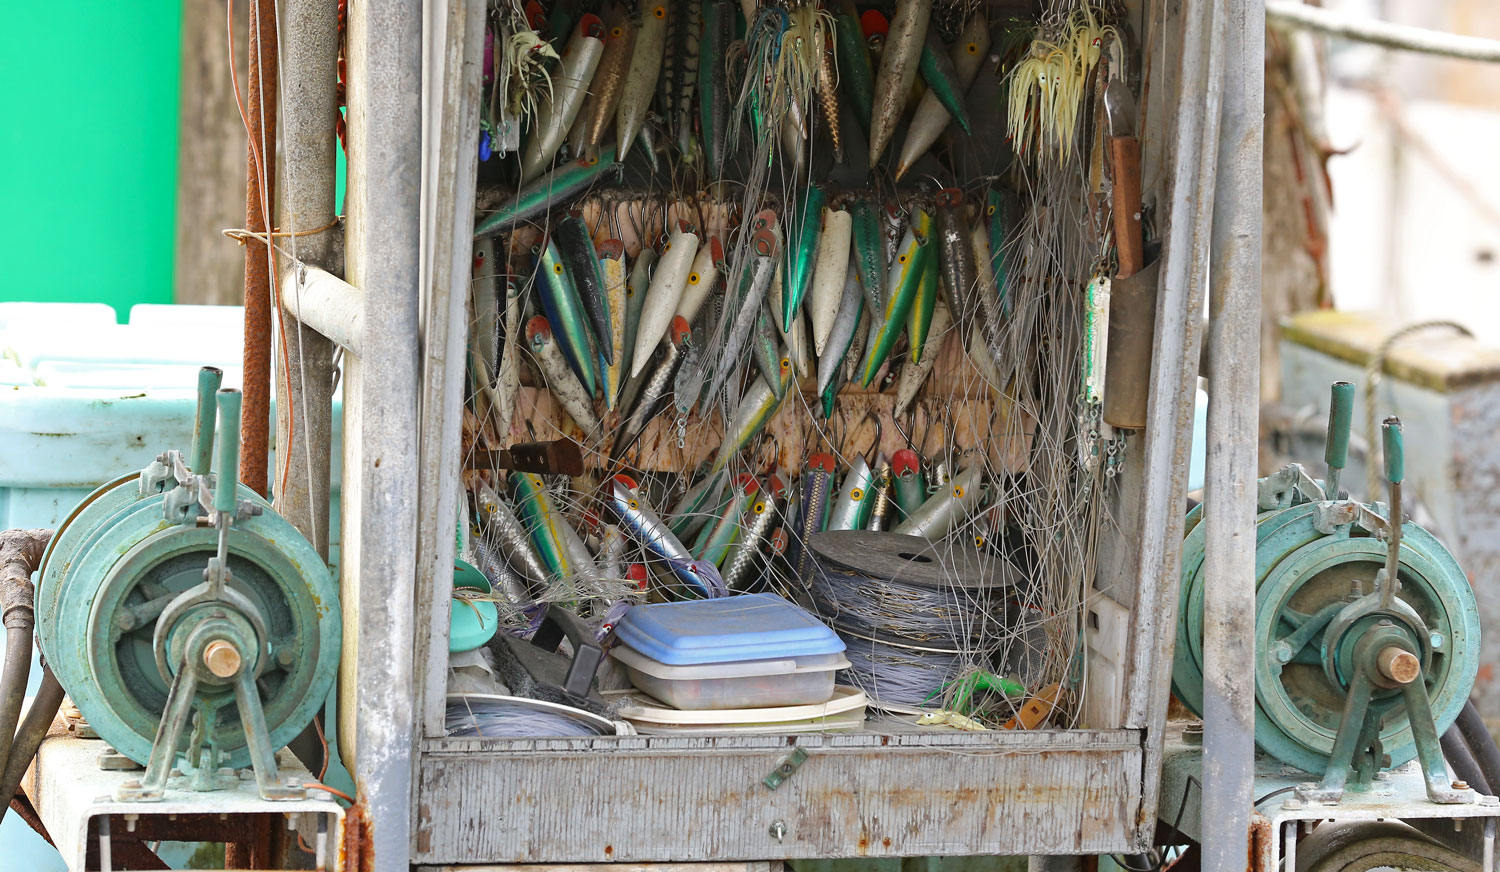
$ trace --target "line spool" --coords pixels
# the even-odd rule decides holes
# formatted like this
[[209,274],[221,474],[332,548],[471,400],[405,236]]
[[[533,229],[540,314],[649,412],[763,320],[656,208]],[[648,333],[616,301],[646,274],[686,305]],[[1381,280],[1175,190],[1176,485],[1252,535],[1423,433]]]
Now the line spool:
[[1013,586],[1014,569],[1000,557],[963,545],[937,544],[921,537],[862,531],[832,531],[813,535],[808,546],[815,559],[810,589],[818,614],[843,637],[851,665],[842,680],[863,690],[877,707],[930,708],[940,705],[943,687],[972,669],[991,669],[991,657],[1003,635],[1003,622],[993,609],[1004,608],[1004,592]]

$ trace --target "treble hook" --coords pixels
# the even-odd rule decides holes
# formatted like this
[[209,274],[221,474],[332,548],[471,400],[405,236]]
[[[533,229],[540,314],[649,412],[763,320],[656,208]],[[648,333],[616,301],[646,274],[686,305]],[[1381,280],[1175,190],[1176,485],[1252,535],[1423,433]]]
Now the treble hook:
[[861,418],[861,423],[865,420],[873,420],[875,425],[875,436],[870,449],[866,458],[867,463],[873,466],[875,458],[879,455],[883,434],[883,420],[872,406],[867,408],[865,415]]

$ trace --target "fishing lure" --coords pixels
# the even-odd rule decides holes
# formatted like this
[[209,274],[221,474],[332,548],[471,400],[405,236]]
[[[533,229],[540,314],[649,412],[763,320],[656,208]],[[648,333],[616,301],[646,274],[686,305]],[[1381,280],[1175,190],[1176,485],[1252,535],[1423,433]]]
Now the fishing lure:
[[528,322],[526,330],[528,343],[545,379],[549,391],[558,403],[579,426],[591,441],[597,441],[601,434],[600,423],[594,412],[590,396],[576,378],[559,351],[547,319],[538,315]]
[[919,62],[919,71],[928,88],[927,93],[933,94],[966,134],[970,132],[968,113],[964,105],[964,94],[967,85],[960,80],[955,64],[943,45],[942,40],[934,30],[928,29]]
[[867,136],[870,128],[874,94],[874,75],[855,8],[852,0],[840,0],[834,30],[837,48],[838,84],[851,102],[855,117]]
[[665,405],[669,397],[669,388],[683,358],[682,350],[690,332],[687,323],[679,317],[674,317],[666,337],[662,343],[662,356],[638,395],[626,421],[617,433],[613,448],[613,456],[619,458],[631,447],[644,431],[647,425]]
[[933,540],[941,539],[975,511],[984,493],[981,468],[977,466],[963,471],[946,483],[946,487],[926,500],[894,529],[895,533],[919,536]]
[[892,485],[896,512],[898,517],[904,520],[917,510],[928,497],[926,480],[922,468],[920,455],[908,448],[899,450],[893,455],[891,463]]
[[525,527],[511,509],[487,483],[479,481],[475,490],[476,501],[481,512],[487,520],[487,528],[494,536],[507,563],[535,587],[540,588],[547,586],[550,574],[531,542],[531,538]]
[[1105,37],[1119,38],[1115,28],[1099,21],[1104,11],[1085,1],[1067,18],[1056,41],[1049,40],[1040,28],[1025,55],[1012,69],[1007,100],[1008,130],[1017,155],[1026,161],[1051,156],[1059,165],[1071,155],[1087,83],[1098,59]]
[[519,517],[528,531],[531,542],[547,571],[549,580],[556,582],[570,577],[574,571],[563,528],[567,523],[552,501],[540,476],[532,473],[512,473],[509,478]]
[[716,567],[695,559],[677,537],[645,503],[637,493],[615,478],[611,483],[611,506],[624,528],[634,539],[651,553],[665,562],[676,579],[701,596],[711,598],[727,595],[728,591]]
[[578,156],[595,154],[603,142],[610,122],[615,119],[617,107],[623,90],[636,34],[636,25],[621,14],[610,26],[602,54],[575,127],[576,134],[573,143],[573,154]]
[[653,269],[657,260],[656,250],[644,245],[630,272],[626,288],[625,343],[621,359],[627,367],[633,364],[641,314],[647,295]]
[[887,278],[890,295],[886,302],[882,318],[873,320],[867,338],[864,360],[861,367],[861,384],[868,388],[874,381],[877,373],[885,362],[907,322],[909,313],[925,268],[925,260],[928,255],[927,226],[931,221],[919,210],[911,227],[906,232]]
[[604,50],[605,26],[597,16],[586,13],[582,18],[563,56],[558,73],[553,82],[550,99],[544,102],[523,155],[521,177],[523,184],[539,177],[555,156],[564,138],[574,123]]
[[863,529],[873,504],[870,491],[874,481],[872,470],[863,457],[855,456],[836,496],[830,506],[825,529],[831,531]]
[[726,299],[726,312],[733,311],[735,315],[727,328],[727,335],[721,335],[715,342],[723,348],[707,391],[702,395],[713,402],[729,379],[730,374],[739,370],[742,350],[756,323],[775,271],[778,240],[770,228],[755,231],[751,242],[749,263],[739,271],[740,279],[731,299]]
[[979,260],[980,265],[988,264],[993,278],[993,286],[997,296],[999,314],[1009,316],[1012,305],[1006,293],[1007,264],[1005,254],[1005,243],[1018,208],[1013,193],[999,188],[991,188],[988,194],[987,215],[989,222],[988,258]]
[[[974,325],[976,336],[983,340],[985,353],[980,355],[991,362],[1000,357],[1004,311],[1002,302],[990,271],[986,269],[975,269],[976,280],[973,286],[979,315],[978,323]],[[983,227],[977,225],[970,234],[970,242],[974,263],[989,263],[991,256],[987,234]]]
[[471,274],[472,278],[470,293],[472,309],[471,334],[471,343],[488,372],[495,373],[497,366],[497,340],[499,335],[501,302],[500,293],[500,275],[501,267],[495,256],[495,244],[493,239],[475,240]]
[[550,239],[533,251],[536,262],[536,284],[548,320],[555,332],[561,335],[562,352],[590,397],[595,392],[596,383],[589,331],[582,303],[566,269],[555,239]]
[[786,352],[793,364],[793,370],[800,378],[812,374],[812,354],[804,319],[799,311],[794,312],[792,319],[785,323],[781,319],[783,288],[780,270],[774,276],[769,296],[769,306],[776,328],[780,333]]
[[[902,368],[898,383],[897,398],[892,415],[901,416],[910,408],[922,386],[933,371],[938,357],[939,349],[936,342],[931,342],[920,359],[916,359],[915,344],[913,354],[914,362]],[[929,337],[943,337],[950,324],[950,314],[947,306],[939,302],[934,309],[930,324]]]
[[844,163],[839,107],[837,96],[837,82],[834,66],[833,50],[831,44],[817,52],[817,100],[820,110],[820,116],[823,120],[833,151],[834,161],[840,164]]
[[752,359],[760,375],[780,399],[790,380],[793,364],[789,353],[783,353],[778,330],[767,306],[763,306],[758,310],[751,345]]
[[581,213],[574,211],[557,222],[553,231],[553,237],[563,255],[568,275],[588,317],[588,321],[600,357],[606,365],[614,363],[611,335],[609,304],[599,257],[589,232],[581,218]]
[[902,114],[918,71],[919,59],[925,39],[932,8],[932,0],[898,0],[887,41],[882,53],[875,85],[870,140],[870,163],[873,167],[882,155]]
[[894,509],[892,494],[891,464],[882,461],[875,473],[872,488],[872,506],[865,529],[874,532],[883,532],[889,528]]
[[728,549],[721,564],[722,574],[727,587],[734,592],[743,592],[751,583],[750,575],[761,552],[761,547],[769,535],[777,517],[787,487],[785,481],[778,475],[772,474],[764,487],[758,489],[741,519],[741,534],[739,540]]
[[787,110],[781,121],[781,138],[783,154],[791,165],[791,177],[795,179],[803,177],[807,159],[807,142],[810,130],[801,104],[794,97],[789,100]]
[[690,324],[694,322],[725,266],[725,255],[723,245],[717,236],[709,237],[708,244],[699,247],[676,306],[675,314],[687,320]]
[[847,209],[824,209],[823,229],[819,240],[811,287],[808,300],[813,329],[814,347],[817,355],[822,356],[842,300],[849,268],[852,231],[852,217]]
[[844,291],[825,350],[819,354],[817,371],[818,391],[823,396],[825,417],[831,417],[833,400],[838,386],[838,376],[855,337],[864,311],[863,300],[854,271],[851,267],[847,272]]
[[699,238],[686,223],[679,221],[679,227],[672,232],[662,252],[648,289],[641,313],[631,377],[637,377],[643,371],[662,336],[670,324],[689,279],[689,273],[699,246]]
[[625,340],[627,327],[628,281],[625,264],[623,243],[616,239],[608,239],[598,246],[599,268],[603,278],[609,325],[608,339],[601,338],[601,345],[607,344],[611,352],[604,365],[604,397],[607,409],[615,409],[619,397],[625,360]]
[[620,161],[625,159],[638,134],[642,131],[662,66],[667,17],[667,8],[665,2],[643,4],[643,13],[638,23],[629,65],[624,80],[616,113],[617,146]]
[[698,68],[699,121],[710,178],[721,179],[727,154],[730,101],[725,65],[734,38],[735,22],[735,7],[731,0],[708,0],[704,14],[704,34],[701,47],[704,55]]
[[507,441],[515,409],[515,400],[520,384],[520,346],[522,294],[514,282],[506,281],[504,329],[495,384],[492,393],[492,413],[496,435],[503,442]]
[[907,331],[911,362],[921,362],[925,356],[936,357],[936,349],[926,346],[938,299],[940,285],[938,259],[930,250],[924,259],[923,268],[908,316]]
[[879,218],[884,255],[885,268],[889,270],[890,265],[895,261],[898,249],[907,229],[906,223],[903,219],[901,213],[894,204],[886,204],[879,213]]
[[[894,177],[899,181],[906,173],[938,139],[954,117],[938,94],[930,90],[921,98],[909,124]],[[975,12],[969,19],[952,49],[951,60],[957,79],[960,94],[966,93],[974,81],[986,57],[990,43],[988,22],[982,12]],[[966,122],[965,130],[973,133]]]
[[970,233],[964,222],[962,211],[962,196],[959,189],[949,188],[939,192],[936,198],[937,211],[936,224],[942,265],[943,291],[951,314],[960,325],[967,324],[971,302],[968,298],[977,280],[976,260],[970,240]]
[[667,30],[669,47],[662,76],[665,94],[663,105],[669,107],[668,118],[669,128],[680,152],[686,155],[690,153],[692,130],[692,98],[697,80],[699,64],[699,45],[702,26],[702,0],[678,0],[671,7]]
[[550,173],[522,187],[511,201],[478,223],[474,231],[475,239],[481,239],[512,231],[518,224],[529,221],[555,208],[565,205],[580,196],[596,183],[603,181],[617,181],[623,167],[615,161],[615,151],[612,146],[604,148],[596,157],[585,157],[559,166]]
[[490,583],[493,591],[500,593],[506,603],[514,608],[524,607],[533,601],[533,595],[525,580],[510,567],[493,546],[486,544],[483,539],[475,536],[472,541],[475,557],[475,565],[485,576]]
[[672,509],[670,526],[673,533],[681,538],[691,536],[710,518],[715,517],[724,504],[724,486],[727,482],[727,471],[719,470],[706,476],[683,495]]
[[741,516],[750,501],[754,499],[759,490],[759,485],[753,475],[741,474],[733,480],[729,501],[718,518],[701,532],[692,549],[699,559],[716,565],[720,564],[731,546],[738,541],[742,531]]
[[872,317],[881,317],[885,303],[885,279],[890,260],[885,254],[880,219],[877,206],[869,201],[859,199],[850,208],[854,264],[866,302]]
[[813,256],[819,240],[825,196],[820,187],[811,184],[804,192],[796,220],[787,228],[786,246],[783,255],[783,293],[780,323],[784,326],[791,322],[793,314],[797,312],[811,282],[813,267]]
[[801,512],[797,522],[797,534],[789,544],[788,560],[795,568],[795,575],[805,587],[812,571],[809,544],[812,537],[823,530],[835,466],[833,457],[822,452],[811,455],[802,473]]
[[729,425],[726,429],[724,438],[711,470],[715,472],[725,469],[729,461],[763,429],[780,406],[785,393],[786,384],[782,384],[780,396],[762,378],[756,377],[742,396]]

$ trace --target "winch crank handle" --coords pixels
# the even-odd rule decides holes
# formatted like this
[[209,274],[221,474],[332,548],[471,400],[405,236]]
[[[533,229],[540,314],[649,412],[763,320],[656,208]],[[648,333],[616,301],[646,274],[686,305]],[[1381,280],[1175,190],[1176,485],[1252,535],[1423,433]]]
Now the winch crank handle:
[[1399,553],[1403,520],[1401,500],[1401,486],[1404,475],[1404,451],[1401,422],[1395,415],[1384,419],[1382,427],[1385,472],[1389,487],[1388,542],[1388,552],[1381,595],[1382,606],[1389,606],[1393,600],[1398,584]]
[[233,389],[220,389],[217,394],[218,418],[218,472],[214,497],[215,512],[231,518],[235,510],[241,425],[241,409],[242,397],[240,391]]
[[1327,466],[1327,474],[1325,484],[1325,495],[1328,500],[1340,500],[1340,479],[1346,464],[1351,430],[1355,385],[1346,381],[1339,381],[1332,384],[1325,450],[1325,462]]
[[215,431],[216,393],[221,388],[223,373],[217,367],[204,366],[199,370],[195,424],[189,464],[190,471],[198,475],[209,475],[211,468]]

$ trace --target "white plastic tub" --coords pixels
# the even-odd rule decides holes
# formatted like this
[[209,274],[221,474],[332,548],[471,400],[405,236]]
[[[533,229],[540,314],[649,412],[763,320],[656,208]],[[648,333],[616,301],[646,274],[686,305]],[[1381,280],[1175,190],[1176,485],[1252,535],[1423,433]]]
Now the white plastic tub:
[[676,666],[663,664],[621,643],[611,649],[611,655],[621,663],[638,689],[667,704],[683,710],[709,710],[821,704],[833,698],[835,672],[850,665],[842,652],[715,664]]

